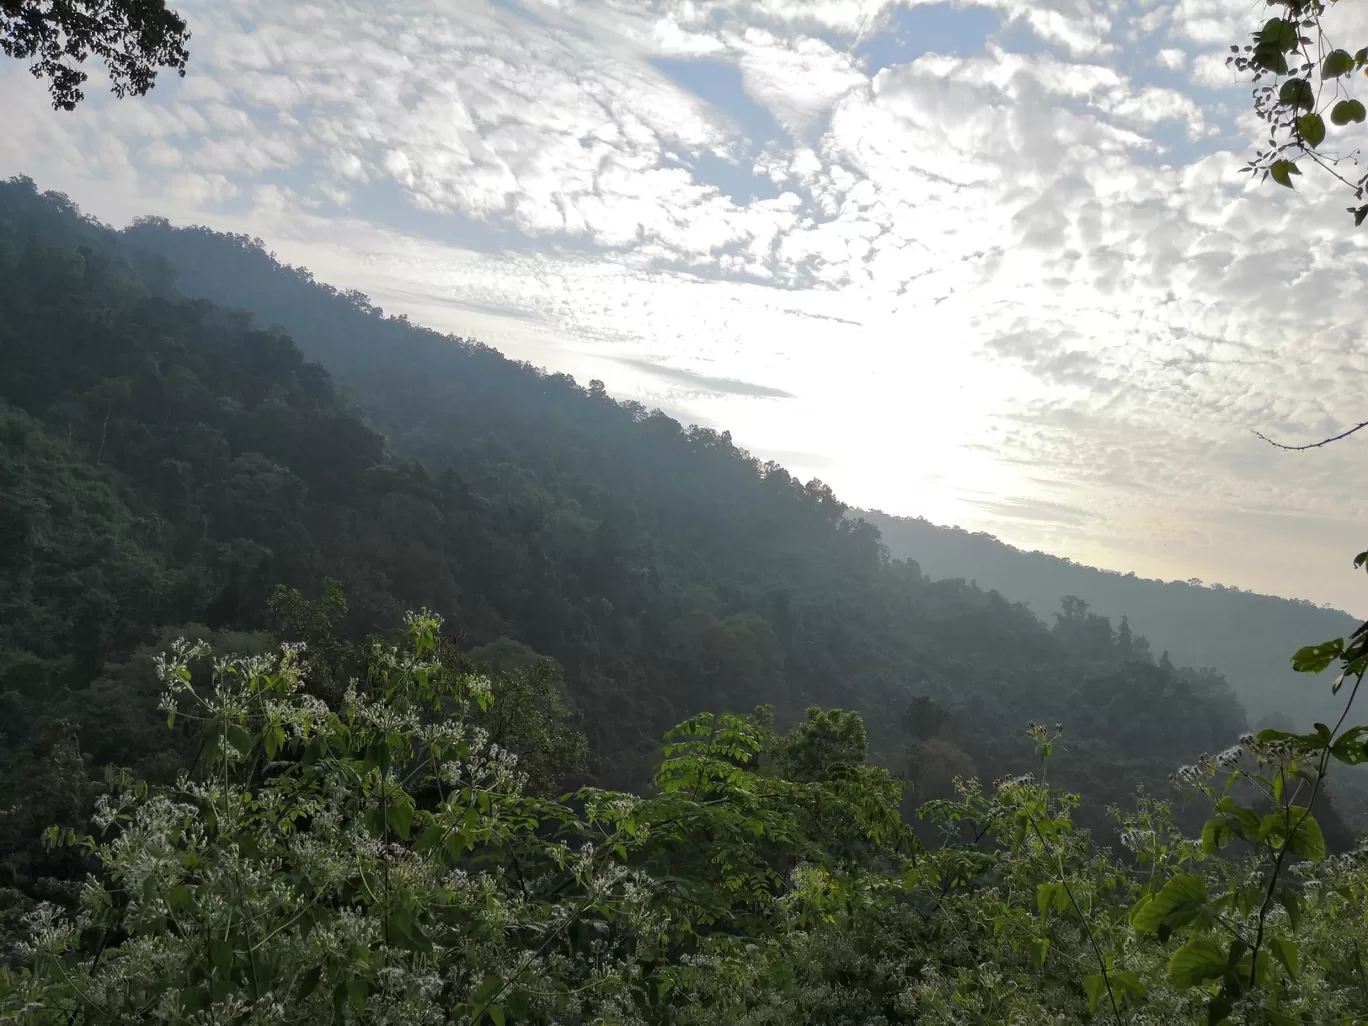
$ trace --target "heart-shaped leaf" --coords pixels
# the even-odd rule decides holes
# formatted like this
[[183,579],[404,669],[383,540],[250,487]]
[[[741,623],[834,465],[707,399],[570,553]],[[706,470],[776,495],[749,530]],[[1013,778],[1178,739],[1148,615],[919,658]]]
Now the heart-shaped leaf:
[[1352,123],[1362,123],[1368,114],[1363,103],[1357,100],[1351,99],[1339,101],[1331,110],[1331,121],[1338,126],[1342,126]]
[[1299,118],[1297,122],[1298,130],[1304,142],[1313,148],[1317,147],[1325,139],[1326,131],[1325,123],[1319,114],[1309,113]]
[[1322,78],[1335,78],[1352,72],[1356,64],[1353,56],[1343,49],[1337,49],[1328,54],[1322,64]]

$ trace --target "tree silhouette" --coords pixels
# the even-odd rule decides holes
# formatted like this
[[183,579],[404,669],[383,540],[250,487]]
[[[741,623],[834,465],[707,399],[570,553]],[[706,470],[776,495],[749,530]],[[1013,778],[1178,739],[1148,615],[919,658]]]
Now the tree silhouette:
[[89,76],[80,66],[92,55],[103,59],[115,96],[144,95],[154,86],[159,68],[171,68],[184,77],[190,34],[184,19],[166,6],[165,0],[0,0],[0,47],[7,56],[28,61],[34,77],[47,80],[54,108],[72,111],[84,97],[82,87]]

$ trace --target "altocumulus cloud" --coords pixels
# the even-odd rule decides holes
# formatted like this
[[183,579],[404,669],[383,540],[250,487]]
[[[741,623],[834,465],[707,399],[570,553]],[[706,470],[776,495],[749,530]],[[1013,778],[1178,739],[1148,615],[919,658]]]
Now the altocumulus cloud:
[[[1359,602],[1337,545],[1363,513],[1361,455],[1354,445],[1294,458],[1262,446],[1250,430],[1302,440],[1359,420],[1365,358],[1359,307],[1368,258],[1335,197],[1307,179],[1298,193],[1250,186],[1236,171],[1260,134],[1221,55],[1258,14],[1236,0],[993,0],[921,4],[880,0],[530,0],[300,4],[199,0],[181,5],[194,30],[192,72],[140,101],[92,100],[72,116],[47,110],[42,89],[11,61],[0,73],[9,137],[0,172],[29,174],[109,221],[149,212],[261,235],[283,256],[443,328],[479,336],[557,367],[596,366],[610,385],[735,432],[755,452],[807,452],[842,493],[858,503],[949,520],[1115,567]],[[1368,33],[1368,12],[1344,10],[1340,30]]]

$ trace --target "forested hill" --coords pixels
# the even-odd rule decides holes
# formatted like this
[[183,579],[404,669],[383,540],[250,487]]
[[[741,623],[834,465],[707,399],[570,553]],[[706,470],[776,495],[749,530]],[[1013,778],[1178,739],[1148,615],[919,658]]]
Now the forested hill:
[[877,526],[893,557],[915,560],[932,579],[959,578],[999,592],[1011,601],[1025,603],[1042,618],[1047,618],[1064,595],[1074,595],[1088,603],[1093,612],[1118,620],[1125,615],[1132,630],[1148,636],[1180,665],[1217,667],[1222,671],[1256,723],[1266,717],[1287,717],[1304,730],[1317,720],[1332,722],[1340,709],[1333,696],[1290,669],[1289,655],[1311,638],[1322,640],[1349,635],[1360,623],[1343,611],[1316,607],[1313,603],[1188,582],[1155,580],[1093,568],[1040,552],[1024,552],[989,535],[933,525],[925,520],[892,516],[876,511],[859,511],[857,515]]
[[[773,705],[779,724],[795,722],[810,703],[866,712],[873,754],[935,795],[958,773],[995,777],[1031,767],[1027,721],[1064,722],[1069,736],[1052,779],[1088,787],[1087,822],[1143,784],[1162,794],[1173,767],[1228,744],[1247,726],[1244,712],[1218,673],[1185,671],[1155,660],[1143,638],[1075,607],[1047,628],[1026,608],[963,582],[932,582],[912,563],[887,559],[874,528],[858,519],[820,482],[799,483],[776,464],[761,464],[720,435],[503,358],[488,347],[422,330],[280,264],[248,240],[147,222],[120,234],[83,219],[70,203],[18,179],[0,187],[0,657],[6,780],[10,793],[33,790],[34,759],[55,759],[54,731],[72,730],[90,762],[165,763],[146,652],[177,633],[230,632],[258,647],[290,624],[267,614],[277,584],[317,597],[329,577],[339,582],[350,608],[339,628],[352,638],[395,628],[402,610],[426,606],[445,616],[455,643],[489,665],[554,659],[593,751],[592,773],[604,781],[641,782],[662,731],[696,711]],[[363,408],[353,410],[334,387],[334,376]]]

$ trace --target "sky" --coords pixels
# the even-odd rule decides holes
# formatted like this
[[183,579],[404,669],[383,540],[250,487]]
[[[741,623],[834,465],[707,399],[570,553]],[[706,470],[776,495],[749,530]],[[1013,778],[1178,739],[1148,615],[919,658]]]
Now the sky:
[[[1368,227],[1355,232],[1344,194],[1307,175],[1293,192],[1238,173],[1263,134],[1225,54],[1267,15],[1253,0],[980,0],[962,3],[853,0],[480,0],[302,3],[191,0],[177,5],[192,27],[190,71],[139,99],[113,100],[95,74],[77,112],[56,112],[20,62],[0,61],[1,175],[26,174],[112,225],[146,213],[260,237],[282,259],[411,318],[662,409],[685,422],[724,428],[755,455],[829,482],[847,503],[964,527],[1103,567],[1302,597],[1368,614],[1368,580],[1349,563],[1367,544],[1368,436],[1299,455],[1271,449],[1253,431],[1291,442],[1315,441],[1366,418]],[[1368,40],[1368,11],[1344,6],[1331,25],[1351,51]],[[1341,130],[1325,146],[1350,150],[1363,140]]]

